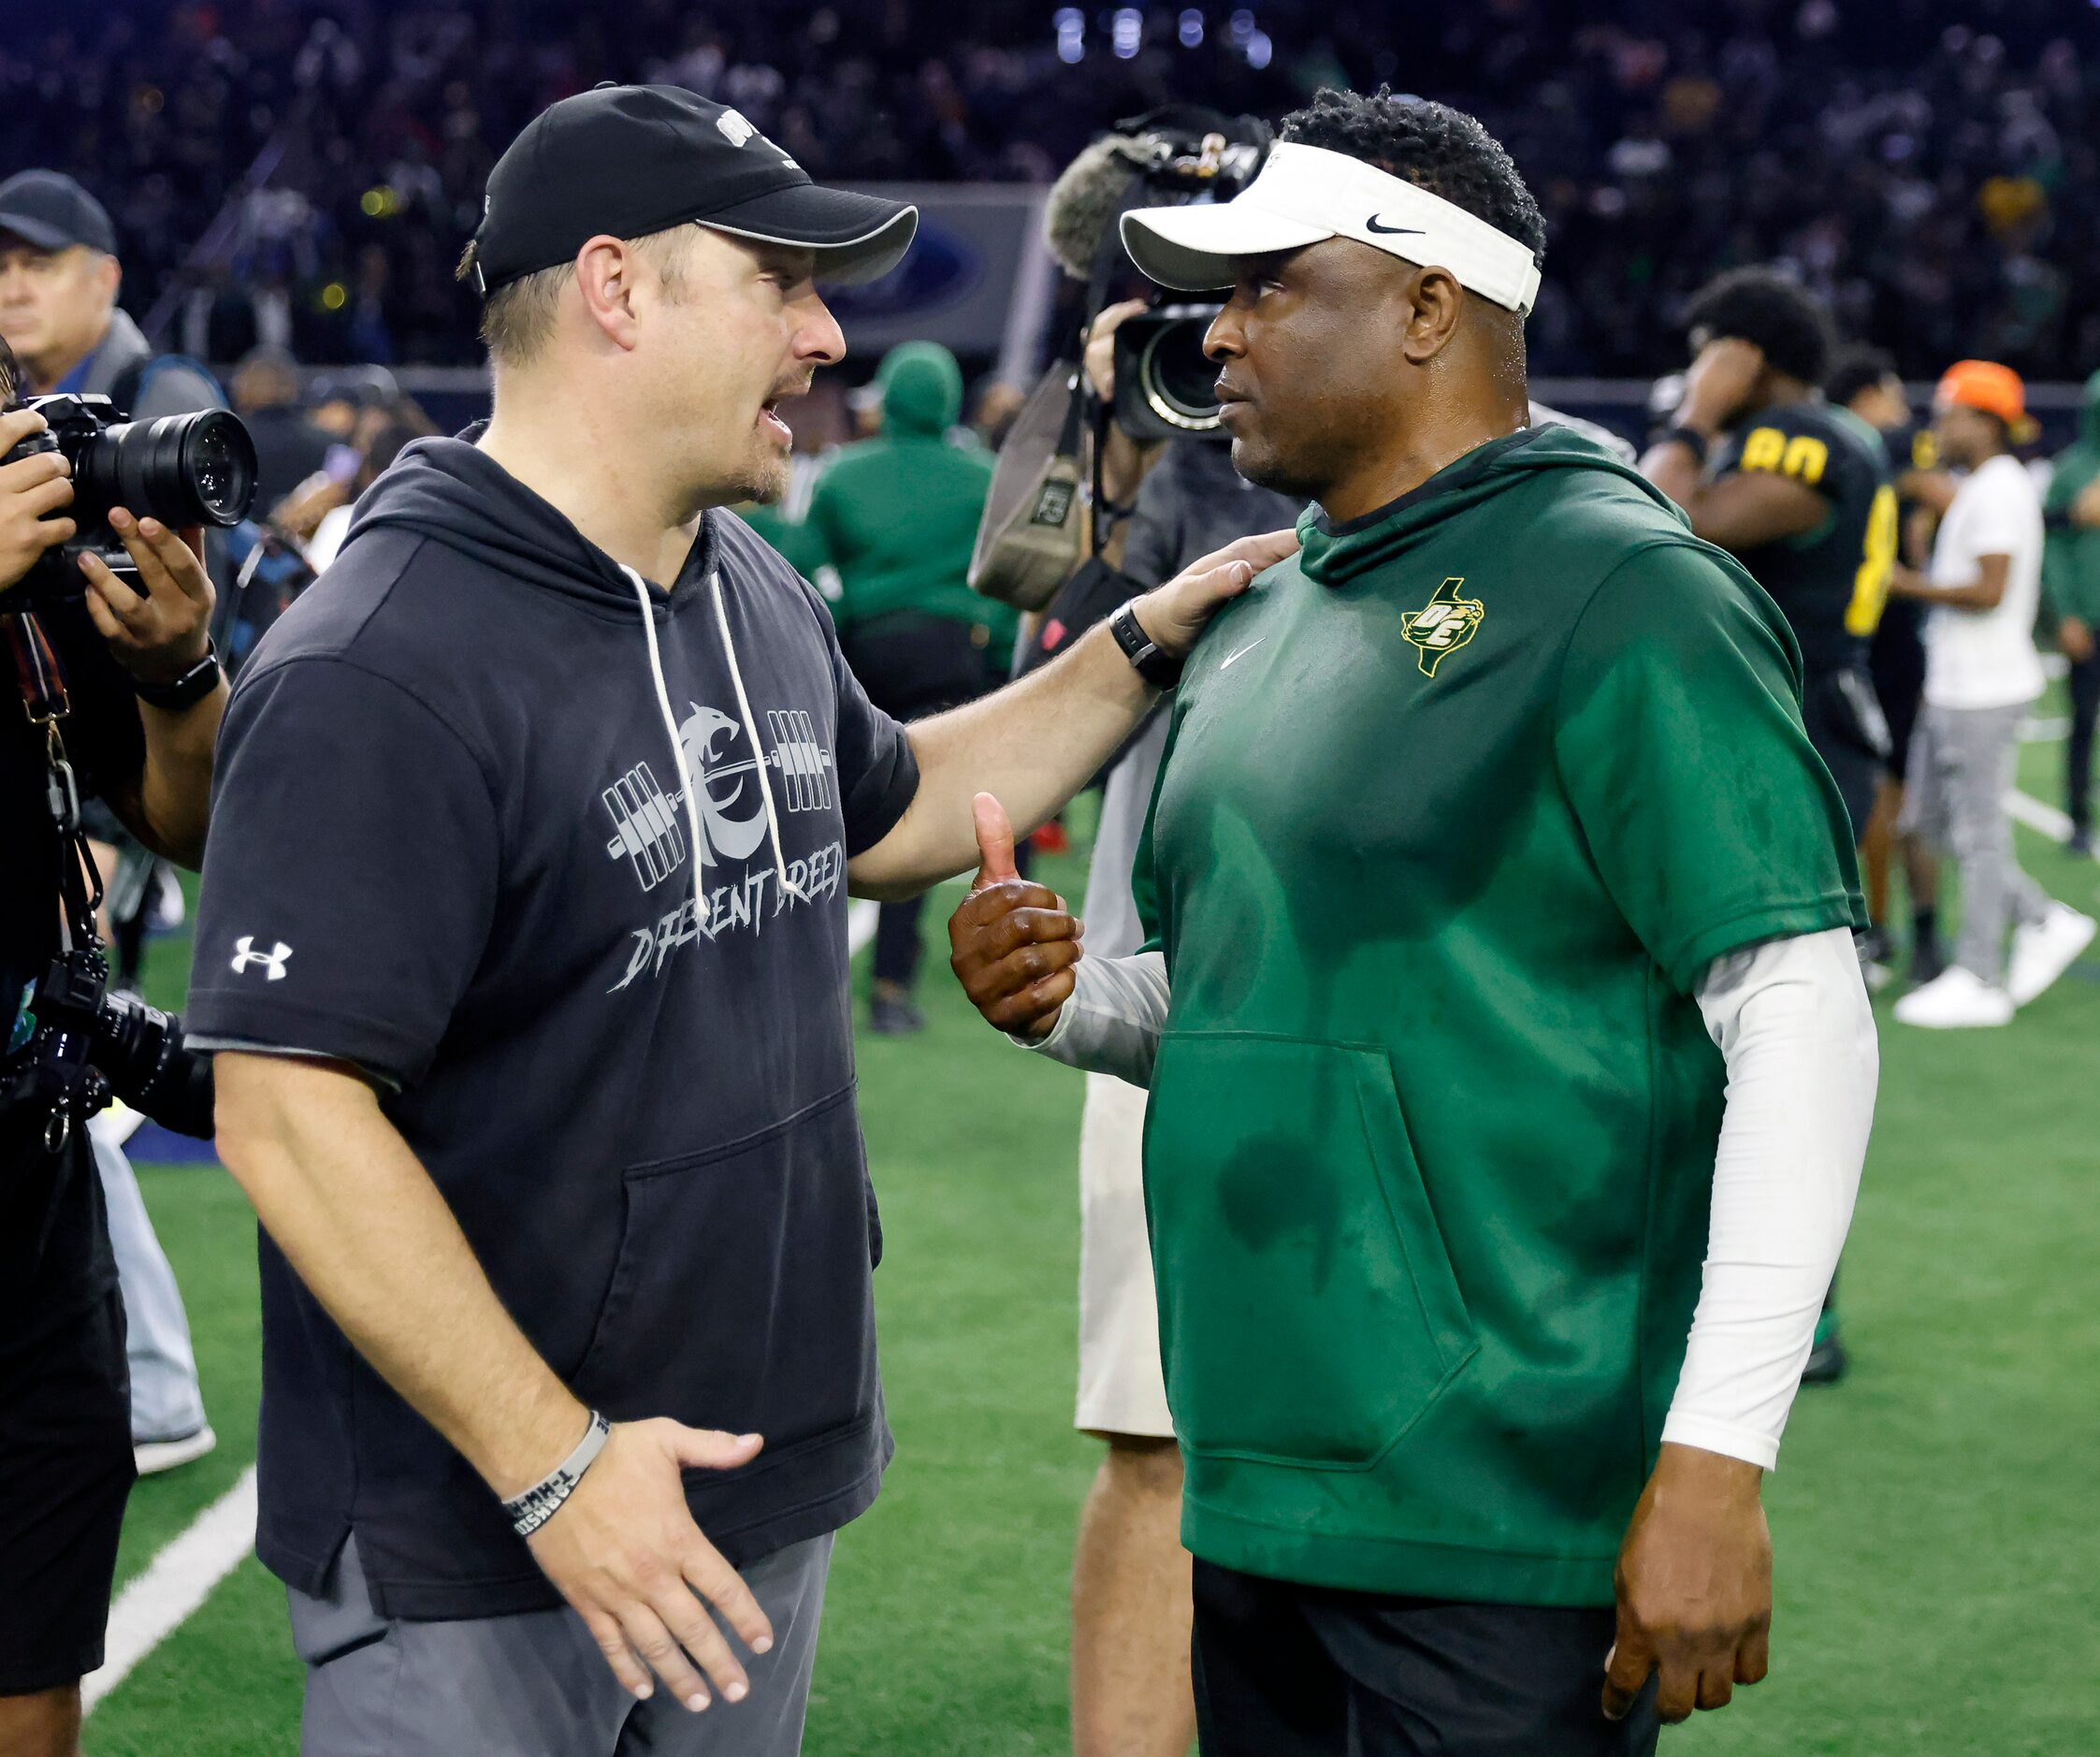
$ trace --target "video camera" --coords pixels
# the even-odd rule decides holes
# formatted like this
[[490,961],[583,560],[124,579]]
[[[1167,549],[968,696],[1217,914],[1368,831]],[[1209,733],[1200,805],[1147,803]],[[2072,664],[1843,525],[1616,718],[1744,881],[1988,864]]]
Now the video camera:
[[[1180,302],[1153,309],[1124,321],[1115,333],[1114,401],[1104,411],[1085,388],[1078,347],[1050,366],[1003,443],[967,575],[973,589],[1027,612],[1043,610],[1080,565],[1090,528],[1097,546],[1105,528],[1081,516],[1086,428],[1091,421],[1104,439],[1108,420],[1139,443],[1220,435],[1214,369],[1202,354],[1203,336],[1221,306]],[[1088,146],[1059,177],[1045,206],[1045,239],[1066,278],[1085,289],[1076,327],[1058,326],[1075,339],[1089,333],[1099,313],[1143,282],[1119,239],[1120,216],[1134,208],[1232,199],[1256,177],[1273,138],[1267,123],[1195,106],[1174,106],[1124,121]],[[1098,443],[1092,450],[1097,472],[1102,458]]]
[[[1139,443],[1221,433],[1214,386],[1216,369],[1202,351],[1205,332],[1221,309],[1219,304],[1181,302],[1162,306],[1126,320],[1115,333],[1113,420]],[[1251,117],[1233,119],[1195,107],[1170,107],[1117,125],[1125,135],[1117,151],[1137,172],[1124,208],[1231,200],[1253,181],[1267,152],[1272,134],[1266,124]],[[1112,232],[1096,248],[1121,251],[1120,238]]]
[[253,442],[239,417],[224,410],[207,410],[140,422],[128,420],[107,396],[57,394],[8,403],[40,412],[49,425],[0,458],[1,466],[41,453],[61,452],[70,462],[74,499],[69,514],[79,527],[75,538],[46,552],[14,589],[0,597],[0,614],[80,598],[87,585],[78,559],[93,553],[127,585],[136,582],[137,569],[109,523],[109,512],[117,505],[177,530],[202,525],[231,528],[244,519],[254,498],[258,464]]

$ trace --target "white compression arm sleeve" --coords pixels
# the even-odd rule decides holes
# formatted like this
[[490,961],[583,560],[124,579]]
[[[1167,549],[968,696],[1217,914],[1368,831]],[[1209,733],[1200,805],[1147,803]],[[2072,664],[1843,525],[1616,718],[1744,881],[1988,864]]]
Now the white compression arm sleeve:
[[1848,931],[1834,930],[1769,942],[1716,961],[1700,986],[1698,1004],[1727,1065],[1727,1096],[1715,1169],[1708,1252],[1685,1364],[1661,1439],[1772,1467],[1849,1224],[1872,1123],[1878,1072],[1876,1030]]
[[1121,958],[1082,957],[1074,968],[1075,988],[1049,1036],[1038,1041],[1013,1040],[1064,1064],[1086,1071],[1111,1074],[1139,1087],[1149,1087],[1157,1044],[1168,1012],[1169,986],[1163,954],[1154,951]]

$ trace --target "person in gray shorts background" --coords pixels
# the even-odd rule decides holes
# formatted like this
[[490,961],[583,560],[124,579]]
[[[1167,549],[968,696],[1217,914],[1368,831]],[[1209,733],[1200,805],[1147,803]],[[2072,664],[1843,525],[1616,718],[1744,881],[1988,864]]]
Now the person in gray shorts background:
[[2053,982],[2093,937],[2094,921],[2049,896],[2019,865],[2005,801],[2016,777],[2020,726],[2046,681],[2031,637],[2039,604],[2044,528],[2040,497],[2011,448],[2013,435],[2028,425],[2019,375],[1995,363],[1970,359],[1948,370],[1934,394],[1934,432],[1942,458],[1966,472],[1944,512],[1926,574],[1898,566],[1890,591],[1929,603],[1923,705],[1913,739],[1901,829],[1959,864],[1962,887],[1961,928],[1953,961],[1943,973],[1899,999],[1893,1012],[1898,1023],[1933,1028],[2002,1026]]

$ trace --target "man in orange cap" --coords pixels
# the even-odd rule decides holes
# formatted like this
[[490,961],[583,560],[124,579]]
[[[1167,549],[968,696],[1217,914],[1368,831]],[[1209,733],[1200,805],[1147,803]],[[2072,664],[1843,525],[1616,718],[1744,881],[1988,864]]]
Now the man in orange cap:
[[2020,376],[1997,363],[1967,359],[1948,369],[1934,393],[1934,432],[1943,459],[1967,473],[1942,519],[1926,574],[1898,567],[1890,590],[1930,603],[1923,711],[1913,742],[1903,827],[1961,864],[1964,908],[1954,960],[1943,974],[1900,999],[1894,1010],[1899,1023],[1939,1028],[1999,1025],[2054,981],[2094,937],[2093,920],[2049,898],[2019,866],[2003,799],[2014,779],[2020,719],[2043,689],[2044,676],[2031,636],[2039,603],[2043,524],[2039,496],[2010,447],[2032,433]]

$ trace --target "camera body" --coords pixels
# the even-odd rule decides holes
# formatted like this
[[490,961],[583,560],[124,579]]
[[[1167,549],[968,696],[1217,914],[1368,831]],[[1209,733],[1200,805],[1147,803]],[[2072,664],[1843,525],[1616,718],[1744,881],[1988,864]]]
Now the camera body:
[[257,468],[253,442],[239,417],[225,410],[209,410],[129,422],[107,396],[59,394],[29,399],[23,405],[44,415],[48,428],[22,441],[0,460],[0,466],[51,451],[68,458],[75,497],[68,514],[78,525],[75,538],[48,551],[6,598],[0,598],[0,609],[29,609],[82,596],[86,582],[78,563],[81,555],[94,554],[129,585],[138,572],[109,522],[109,513],[117,505],[178,530],[203,525],[230,528],[245,517],[254,496]]
[[213,1088],[210,1058],[187,1049],[181,1020],[130,996],[109,993],[109,965],[101,950],[92,941],[58,954],[34,991],[26,1010],[35,1026],[13,1063],[14,1078],[0,1083],[0,1096],[37,1104],[61,1140],[104,1108],[113,1095],[173,1131],[209,1140],[213,1132]]

